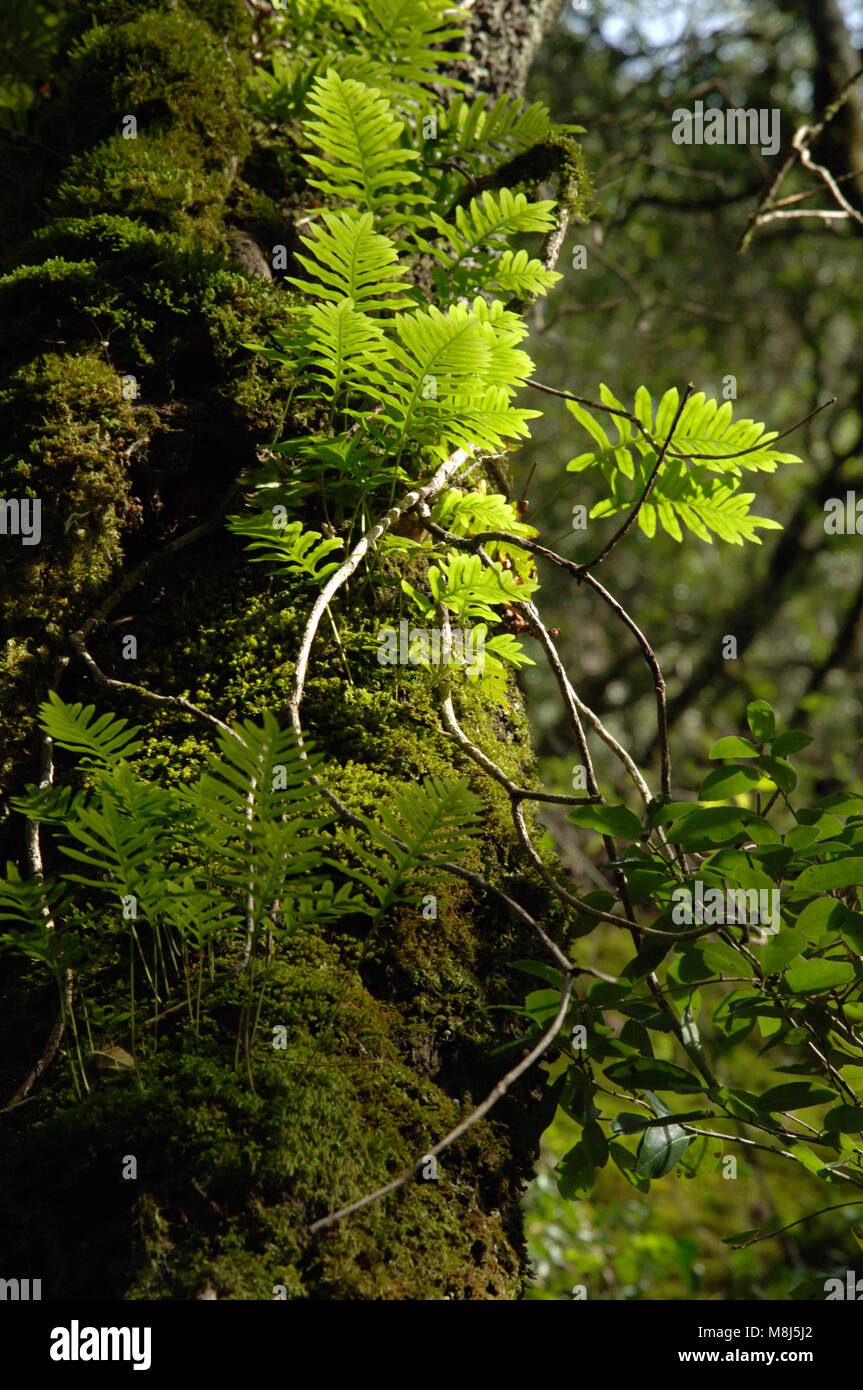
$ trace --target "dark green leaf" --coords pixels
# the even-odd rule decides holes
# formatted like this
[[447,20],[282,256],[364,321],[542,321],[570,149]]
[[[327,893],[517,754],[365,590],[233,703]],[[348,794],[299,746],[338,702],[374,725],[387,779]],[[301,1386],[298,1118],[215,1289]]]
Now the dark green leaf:
[[722,801],[750,790],[760,779],[760,774],[757,769],[739,764],[732,764],[713,771],[704,779],[699,789],[699,799],[703,801]]
[[758,1099],[759,1108],[767,1112],[795,1110],[828,1103],[837,1099],[836,1092],[816,1083],[804,1082],[789,1082],[772,1087]]
[[863,884],[863,856],[850,856],[820,864],[813,865],[802,872],[794,885],[794,895],[806,895],[834,890]]
[[755,740],[759,743],[763,743],[773,738],[775,730],[775,716],[772,708],[765,700],[757,700],[747,705],[747,722]]
[[643,832],[640,820],[625,806],[588,806],[575,808],[566,818],[573,824],[580,827],[594,830],[608,836],[621,836],[631,840],[639,840]]
[[800,751],[812,742],[811,736],[798,731],[789,730],[778,735],[773,741],[771,750],[774,755],[783,758]]
[[693,1074],[670,1062],[646,1058],[635,1058],[615,1063],[605,1071],[610,1080],[633,1089],[646,1089],[684,1093],[696,1093],[704,1090],[704,1083]]
[[827,1132],[856,1133],[863,1131],[863,1107],[842,1104],[835,1107],[827,1113],[823,1121],[823,1129]]
[[854,967],[850,963],[834,960],[814,959],[805,961],[789,969],[784,978],[786,986],[792,993],[807,994],[838,988],[848,984],[854,977]]
[[745,738],[732,736],[719,739],[712,747],[709,754],[711,760],[720,758],[739,757],[757,757],[759,750],[755,745]]
[[791,764],[779,758],[765,756],[761,761],[761,765],[767,774],[779,789],[787,795],[792,792],[797,782],[797,774]]

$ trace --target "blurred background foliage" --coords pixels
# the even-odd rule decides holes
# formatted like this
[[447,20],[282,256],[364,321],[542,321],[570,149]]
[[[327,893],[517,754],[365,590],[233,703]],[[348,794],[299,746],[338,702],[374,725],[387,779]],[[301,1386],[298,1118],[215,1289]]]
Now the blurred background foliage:
[[[668,687],[674,797],[692,795],[705,771],[712,741],[744,730],[746,701],[767,698],[790,727],[805,728],[815,740],[798,761],[800,798],[860,787],[863,537],[825,533],[825,500],[863,489],[863,281],[859,224],[814,219],[778,220],[758,227],[744,255],[736,249],[759,200],[789,152],[795,128],[814,121],[862,62],[863,9],[850,3],[605,3],[575,0],[564,9],[535,65],[529,95],[549,104],[554,119],[586,126],[582,139],[596,194],[589,226],[571,228],[559,262],[564,277],[548,299],[533,306],[530,347],[540,382],[593,398],[604,381],[626,405],[643,382],[655,400],[673,385],[721,398],[727,377],[735,378],[734,413],[783,431],[834,395],[838,401],[782,443],[804,462],[750,477],[758,498],[752,510],[783,524],[757,547],[630,533],[598,575],[654,644]],[[536,1299],[566,1299],[583,1283],[591,1299],[786,1298],[810,1276],[848,1266],[849,1212],[829,1214],[747,1249],[732,1252],[721,1237],[767,1222],[778,1226],[829,1204],[825,1190],[798,1168],[759,1151],[757,1165],[739,1159],[736,1181],[717,1170],[687,1179],[684,1163],[641,1195],[609,1164],[588,1201],[565,1202],[558,1193],[552,1167],[578,1137],[578,1127],[559,1110],[526,1204]],[[592,595],[543,566],[542,615],[562,632],[558,644],[574,686],[658,786],[654,694],[642,656]],[[590,473],[566,474],[565,464],[590,444],[562,402],[533,393],[544,412],[517,464],[517,492],[529,478],[527,519],[540,528],[540,538],[578,563],[598,554],[620,517],[572,530],[572,505],[592,506],[603,494]],[[701,99],[708,106],[780,109],[782,144],[774,158],[739,145],[674,145],[672,111]],[[568,792],[577,756],[555,691],[540,661],[523,674],[546,786]],[[855,95],[814,148],[855,206],[861,207],[861,111]],[[546,819],[559,852],[582,883],[596,878],[585,834],[554,814]],[[617,972],[628,954],[613,932],[602,926],[578,944],[578,962]],[[797,168],[782,185],[782,196],[811,192],[806,207],[836,207],[824,185]],[[754,1085],[770,1073],[755,1033],[737,1048]],[[603,789],[630,798],[617,767],[601,743],[595,752]],[[737,637],[738,660],[722,659],[724,635]]]

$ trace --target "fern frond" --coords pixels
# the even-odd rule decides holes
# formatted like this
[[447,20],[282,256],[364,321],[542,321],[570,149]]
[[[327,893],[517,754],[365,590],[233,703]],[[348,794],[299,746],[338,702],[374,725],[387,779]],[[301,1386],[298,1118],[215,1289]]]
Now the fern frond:
[[[338,568],[338,563],[333,561],[322,563],[330,553],[343,547],[343,541],[336,538],[325,538],[318,532],[304,530],[302,523],[298,521],[278,526],[276,516],[265,512],[246,517],[233,516],[226,518],[226,524],[231,531],[246,538],[249,550],[264,552],[250,555],[251,560],[276,564],[276,573],[299,575],[317,583],[322,582]],[[280,512],[278,506],[273,511]]]
[[470,100],[461,94],[456,95],[442,112],[439,134],[445,148],[465,156],[480,148],[485,152],[494,147],[500,154],[510,154],[533,147],[548,136],[551,126],[548,108],[539,102],[529,105],[522,99],[514,99],[503,93],[489,108],[489,94],[483,93]]
[[[36,879],[23,880],[13,862],[9,861],[6,867],[6,878],[0,878],[0,921],[20,923],[32,932],[36,941],[46,933],[46,909],[49,916],[56,920],[64,910],[68,900],[68,890],[60,881]],[[20,938],[16,933],[13,945],[20,946]]]
[[288,882],[308,878],[310,887],[323,866],[326,841],[321,832],[335,816],[312,777],[321,759],[306,746],[305,757],[292,730],[281,730],[272,714],[265,711],[261,727],[248,720],[234,726],[232,735],[219,735],[219,754],[209,754],[209,769],[194,787],[179,792],[194,821],[194,842],[206,852],[217,882],[244,896],[254,922],[259,925],[284,895]]
[[[472,491],[464,492],[454,488],[443,491],[432,508],[431,520],[456,535],[463,536],[475,535],[485,531],[504,531],[516,536],[533,537],[537,535],[536,529],[522,521],[515,504],[507,501],[503,495]],[[534,561],[528,552],[499,542],[488,542],[486,547],[490,556],[509,559],[517,574],[526,575],[531,573]]]
[[[268,117],[295,115],[302,111],[312,80],[327,68],[334,68],[341,76],[360,80],[415,107],[427,107],[430,86],[464,89],[465,84],[452,77],[448,70],[456,59],[469,57],[453,48],[466,32],[449,0],[366,0],[359,6],[340,0],[311,0],[306,4],[283,4],[281,20],[290,38],[290,49],[277,49],[272,60],[273,73],[260,72],[256,84],[260,102]],[[333,44],[333,23],[339,26],[340,47]],[[326,58],[319,57],[322,49],[328,50]]]
[[432,602],[423,596],[406,580],[401,580],[401,587],[422,612],[424,621],[433,620],[437,603],[443,604],[460,619],[480,618],[497,623],[499,616],[492,607],[518,602],[530,597],[538,586],[538,580],[531,578],[520,579],[498,562],[486,567],[478,555],[456,552],[438,566],[430,567],[427,576]]
[[[776,438],[776,432],[767,432],[765,425],[747,419],[733,422],[731,402],[725,401],[721,406],[701,392],[690,398],[683,409],[669,449],[670,456],[687,458],[694,454],[717,456],[701,460],[710,471],[739,473],[741,469],[774,472],[778,463],[801,462],[798,456],[773,449],[770,442]],[[657,408],[653,432],[658,439],[663,439],[670,429],[679,403],[679,395],[675,387],[664,394]],[[651,403],[646,391],[642,388],[637,398],[635,412],[650,430]]]
[[501,387],[491,387],[481,395],[454,399],[451,412],[441,428],[441,438],[445,440],[448,448],[460,447],[473,454],[479,450],[498,453],[507,440],[530,437],[528,421],[539,416],[542,412],[510,406],[507,392]]
[[12,808],[29,819],[42,823],[62,824],[73,814],[77,806],[83,799],[83,793],[74,791],[71,787],[52,785],[42,788],[34,784],[28,784],[23,794],[9,799]]
[[458,22],[457,11],[448,0],[364,0],[362,11],[364,33],[360,42],[365,55],[377,66],[379,74],[409,102],[421,104],[428,98],[427,90],[432,84],[460,88],[464,85],[451,77],[446,70],[459,58],[467,59],[469,54],[452,50],[464,36],[466,26]]
[[305,436],[272,446],[272,453],[294,460],[287,480],[269,468],[261,469],[254,475],[259,487],[271,491],[272,500],[289,509],[310,492],[326,488],[330,510],[337,521],[342,520],[348,510],[352,511],[357,497],[376,488],[391,487],[394,471],[398,482],[410,485],[411,479],[403,468],[395,466],[386,456],[387,441],[378,453],[370,441],[372,417],[366,416],[366,437],[346,432],[329,439],[323,435]]
[[[686,402],[648,500],[638,512],[639,527],[649,538],[655,534],[657,521],[674,540],[682,540],[682,525],[710,544],[713,534],[734,545],[748,540],[761,544],[757,529],[782,529],[778,522],[751,515],[748,508],[756,495],[737,491],[743,468],[773,472],[779,463],[800,462],[797,456],[772,448],[775,433],[766,433],[764,426],[750,420],[733,422],[730,402],[719,404],[699,393]],[[575,473],[597,466],[611,494],[592,508],[591,517],[606,517],[631,507],[644,490],[657,462],[657,451],[628,418],[614,415],[617,437],[614,443],[593,414],[576,402],[568,401],[567,407],[592,438],[595,447],[571,460],[566,467]],[[632,413],[660,447],[671,430],[680,400],[676,388],[665,392],[655,412],[648,392],[642,385],[637,392]],[[615,410],[625,409],[604,384],[599,390],[602,402]],[[709,473],[722,473],[722,479],[708,477]]]
[[442,250],[437,255],[443,265],[454,269],[466,258],[483,249],[502,249],[509,238],[518,233],[547,232],[552,228],[555,204],[551,199],[530,203],[524,194],[503,188],[497,194],[487,190],[478,198],[473,198],[466,208],[459,206],[455,209],[455,226],[436,213],[429,213],[429,220],[434,226],[440,238],[447,241],[456,258],[453,263]]
[[323,155],[305,154],[306,161],[320,172],[321,177],[309,179],[310,184],[327,194],[346,201],[362,211],[375,214],[376,225],[383,230],[404,220],[404,213],[395,209],[426,204],[429,200],[425,194],[405,192],[408,187],[420,182],[420,176],[412,166],[419,160],[418,152],[401,144],[405,125],[393,113],[390,103],[379,91],[354,80],[341,78],[335,69],[330,69],[325,78],[316,80],[307,104],[316,118],[306,122],[306,131],[324,151]]
[[[368,823],[368,833],[375,846],[371,849],[355,831],[340,830],[339,838],[361,867],[347,870],[371,893],[373,901],[362,908],[376,921],[398,900],[416,901],[420,895],[417,891],[408,892],[406,886],[412,878],[427,878],[429,872],[440,864],[461,859],[469,850],[473,839],[482,832],[483,803],[464,780],[448,781],[429,775],[422,784],[393,795],[392,808],[384,807],[380,812],[380,824]],[[405,847],[400,849],[388,835],[403,842]]]
[[317,278],[313,281],[289,277],[290,282],[308,294],[334,303],[349,298],[356,308],[366,314],[383,310],[396,310],[414,307],[415,301],[401,290],[405,269],[399,264],[397,250],[390,238],[375,232],[372,213],[356,216],[346,211],[339,214],[324,209],[321,215],[323,223],[312,224],[309,235],[301,239],[309,255],[296,257],[309,274]]
[[149,899],[155,884],[165,876],[160,860],[172,851],[176,836],[177,801],[172,792],[136,778],[126,763],[118,763],[97,777],[92,798],[86,803],[80,802],[65,827],[66,837],[62,847],[65,855],[89,868],[89,876],[64,871],[63,877],[69,881],[113,891],[120,895],[132,894],[141,899]]
[[522,249],[518,251],[506,250],[483,278],[483,288],[521,299],[536,297],[543,294],[563,277],[560,272],[548,270],[539,259],[529,257],[526,250]]
[[397,341],[392,344],[393,359],[389,367],[389,395],[383,415],[398,426],[402,442],[407,436],[437,437],[437,450],[456,444],[473,450],[479,447],[499,448],[503,438],[526,433],[525,422],[533,413],[511,409],[509,399],[533,368],[528,355],[513,347],[513,339],[522,336],[523,328],[511,332],[507,315],[499,303],[497,315],[480,299],[471,307],[454,305],[444,313],[434,307],[409,315],[399,315],[394,322]]
[[132,757],[143,747],[143,743],[135,738],[141,726],[128,726],[128,721],[108,713],[95,717],[95,707],[91,705],[85,707],[79,703],[69,705],[62,701],[53,691],[49,691],[48,700],[40,706],[40,723],[45,732],[60,746],[82,756],[82,766],[115,766],[121,759]]
[[[644,504],[637,515],[640,528],[649,539],[655,535],[657,521],[674,540],[682,541],[681,523],[700,539],[712,544],[711,530],[721,539],[733,544],[742,544],[747,540],[761,545],[761,539],[756,533],[757,528],[775,530],[782,529],[779,523],[771,519],[751,515],[747,509],[755,498],[755,493],[742,493],[735,491],[734,485],[703,477],[703,469],[683,474],[673,486],[666,484],[660,497]],[[611,515],[625,508],[629,503],[617,505],[605,500],[591,509],[591,518]]]
[[303,345],[301,351],[303,365],[311,369],[312,376],[323,388],[322,394],[331,402],[335,402],[344,388],[373,395],[377,394],[377,385],[388,366],[390,352],[381,327],[375,320],[355,310],[352,299],[344,299],[335,304],[327,303],[308,306],[303,313]]

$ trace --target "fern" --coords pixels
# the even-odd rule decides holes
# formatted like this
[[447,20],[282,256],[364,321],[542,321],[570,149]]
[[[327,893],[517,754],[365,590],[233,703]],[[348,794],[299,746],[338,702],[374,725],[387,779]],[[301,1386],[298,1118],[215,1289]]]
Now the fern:
[[312,751],[301,752],[293,730],[281,731],[274,717],[265,711],[261,728],[248,720],[233,727],[232,735],[219,735],[220,755],[209,754],[209,767],[195,787],[181,791],[181,799],[190,811],[194,827],[193,841],[215,867],[216,881],[246,899],[248,915],[256,927],[277,910],[284,912],[285,901],[302,882],[306,894],[321,876],[327,842],[321,831],[334,820],[334,814],[312,777],[319,760]]
[[515,409],[508,404],[511,396],[533,368],[529,356],[513,347],[514,334],[499,314],[493,315],[481,300],[470,307],[454,305],[444,313],[435,308],[397,317],[389,384],[390,396],[383,413],[397,425],[399,454],[409,437],[436,438],[435,451],[441,456],[454,447],[499,449],[504,439],[527,434],[526,421],[537,413]]
[[439,135],[442,150],[446,155],[457,154],[463,157],[478,149],[494,148],[500,155],[511,156],[516,152],[530,148],[547,138],[551,130],[548,108],[540,103],[527,104],[523,99],[514,99],[502,93],[489,108],[489,94],[483,93],[470,100],[458,93],[441,112]]
[[507,251],[507,241],[516,234],[549,231],[554,227],[553,201],[545,200],[530,203],[523,193],[513,193],[504,188],[496,195],[487,190],[480,198],[473,198],[466,208],[456,207],[454,225],[435,212],[429,212],[429,223],[446,247],[428,247],[440,267],[435,276],[437,293],[445,300],[497,286],[507,293],[530,296],[542,293],[561,278],[557,272],[547,271],[539,261],[530,259],[526,252]]
[[58,746],[77,753],[81,757],[83,766],[113,766],[138,752],[144,745],[135,738],[140,727],[127,727],[127,721],[108,713],[95,718],[95,706],[67,705],[51,690],[46,701],[40,707],[41,725]]
[[345,391],[374,396],[389,364],[390,351],[381,327],[371,318],[354,310],[353,300],[345,299],[336,304],[327,303],[306,308],[303,314],[302,335],[298,343],[299,359],[321,390],[305,400],[321,394],[335,406]]
[[424,621],[431,621],[434,617],[437,604],[443,604],[460,619],[480,618],[489,621],[499,621],[499,616],[493,608],[529,598],[539,585],[535,579],[520,579],[498,562],[486,567],[478,555],[456,552],[436,566],[430,567],[427,576],[432,601],[423,598],[407,580],[401,580],[401,588],[421,611]]
[[[54,919],[59,918],[69,903],[69,890],[62,884],[56,881],[45,882],[37,878],[23,881],[14,863],[8,862],[6,868],[6,879],[0,879],[0,921],[21,923],[29,930],[35,943],[45,935],[46,914]],[[23,934],[16,934],[15,941],[27,941]]]
[[0,950],[19,955],[50,970],[60,987],[62,966],[76,965],[83,955],[82,942],[57,927],[71,907],[71,895],[68,886],[55,880],[44,882],[40,879],[22,880],[16,866],[11,862],[7,864],[5,879],[0,879],[0,922],[15,923],[0,934]]
[[[301,522],[297,521],[278,527],[276,517],[264,513],[246,517],[228,517],[227,524],[230,530],[246,538],[249,552],[262,551],[262,554],[251,553],[251,560],[271,563],[276,562],[275,572],[295,576],[320,583],[338,568],[338,561],[326,562],[326,556],[343,547],[343,541],[337,538],[323,538],[319,532],[304,530]],[[274,511],[284,510],[277,506]]]
[[403,292],[404,265],[399,264],[397,248],[389,238],[373,231],[374,223],[371,212],[357,216],[348,212],[335,213],[325,210],[321,214],[323,224],[314,224],[302,242],[309,255],[296,257],[309,274],[316,278],[312,281],[289,277],[291,283],[308,294],[336,303],[349,298],[357,309],[367,314],[385,310],[413,308],[414,300]]
[[[501,494],[489,494],[478,490],[466,492],[454,488],[443,491],[430,512],[432,520],[455,535],[466,537],[486,531],[501,531],[516,536],[533,537],[537,535],[536,529],[520,520],[516,504],[507,501]],[[498,557],[507,562],[520,577],[533,577],[533,560],[529,553],[517,547],[498,542],[487,542],[485,548],[492,559]]]
[[134,896],[144,916],[156,915],[156,892],[168,874],[164,861],[172,851],[177,836],[172,822],[176,804],[173,795],[164,789],[138,782],[126,766],[115,770],[114,778],[104,777],[97,782],[96,794],[90,803],[78,807],[76,816],[67,823],[63,853],[87,869],[87,874],[63,871],[65,881],[107,890],[121,897]]
[[[362,901],[362,909],[376,922],[399,900],[415,903],[421,895],[420,891],[407,891],[406,885],[413,878],[426,883],[430,871],[445,862],[463,858],[469,851],[472,840],[482,832],[483,803],[464,780],[448,781],[429,775],[421,785],[394,795],[392,808],[383,807],[379,813],[380,825],[370,822],[367,827],[372,848],[354,831],[342,830],[338,837],[360,866],[349,869],[350,874],[369,891],[372,901]],[[394,839],[404,842],[404,849],[393,843]]]
[[[272,60],[272,72],[260,68],[252,83],[263,115],[284,120],[301,114],[314,81],[331,69],[343,77],[360,81],[403,100],[406,105],[422,110],[429,106],[431,85],[459,89],[465,86],[446,71],[456,59],[468,56],[454,49],[465,32],[448,0],[364,0],[361,6],[343,0],[308,0],[283,5],[283,22],[291,47],[277,49]],[[334,43],[337,34],[342,42]]]
[[467,59],[468,55],[451,48],[464,36],[464,26],[458,23],[450,0],[364,0],[361,13],[364,33],[360,41],[361,51],[378,66],[380,75],[407,101],[422,104],[427,98],[427,88],[433,83],[457,88],[463,85],[443,71],[457,58]]
[[[699,393],[686,402],[648,500],[638,511],[638,524],[649,538],[655,534],[657,521],[674,540],[682,540],[681,524],[710,544],[713,534],[734,545],[749,540],[761,544],[757,529],[782,529],[776,521],[751,515],[749,509],[755,494],[738,491],[735,481],[744,469],[773,472],[779,463],[800,462],[797,456],[772,448],[775,433],[765,433],[765,426],[749,420],[733,422],[731,404],[721,405]],[[566,467],[575,473],[597,466],[611,493],[591,509],[591,517],[606,517],[631,507],[644,490],[657,462],[658,452],[627,417],[614,415],[618,441],[612,442],[593,414],[576,402],[568,401],[567,406],[598,447],[573,458]],[[671,429],[680,399],[676,389],[665,392],[655,413],[648,391],[642,386],[636,394],[633,415],[661,447]],[[600,389],[600,400],[615,411],[625,409],[604,384]],[[707,477],[710,472],[724,474],[723,480]]]
[[268,492],[275,501],[287,509],[294,508],[312,492],[326,493],[326,506],[336,521],[343,521],[346,513],[353,511],[357,498],[377,489],[390,488],[394,478],[407,486],[412,480],[403,468],[386,457],[387,439],[372,443],[374,427],[371,417],[366,417],[366,434],[360,435],[347,431],[330,439],[322,435],[305,436],[271,446],[270,452],[291,461],[291,472],[286,480],[276,468],[266,464],[252,474],[251,481],[258,490],[258,502],[262,493]]
[[306,153],[306,161],[320,172],[321,177],[309,179],[310,184],[330,196],[342,199],[362,211],[375,214],[377,225],[383,229],[404,222],[406,209],[430,202],[426,194],[406,192],[407,188],[422,182],[419,173],[411,166],[419,161],[419,154],[402,143],[405,124],[394,115],[390,104],[378,90],[351,79],[344,79],[333,69],[315,83],[308,105],[316,118],[307,122],[306,131],[326,153],[320,155]]

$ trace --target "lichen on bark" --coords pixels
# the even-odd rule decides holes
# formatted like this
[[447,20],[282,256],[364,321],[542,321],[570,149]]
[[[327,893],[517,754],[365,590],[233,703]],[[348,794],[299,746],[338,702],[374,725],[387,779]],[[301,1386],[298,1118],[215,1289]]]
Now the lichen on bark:
[[[4,251],[0,341],[9,429],[1,465],[3,494],[41,498],[44,542],[32,553],[1,550],[8,642],[0,677],[4,800],[37,777],[36,709],[68,653],[68,636],[102,603],[109,608],[89,647],[102,671],[164,693],[184,694],[229,721],[283,708],[310,591],[271,586],[221,526],[158,566],[112,607],[110,593],[143,558],[207,518],[256,452],[282,430],[304,428],[298,411],[285,420],[288,372],[244,347],[286,324],[291,292],[255,277],[237,259],[235,232],[290,242],[301,185],[269,153],[243,101],[252,29],[241,0],[172,5],[146,0],[135,9],[107,0],[80,6],[43,128],[63,157],[45,172],[45,213]],[[499,1078],[492,1047],[520,1030],[488,1007],[522,1000],[511,963],[534,945],[494,902],[452,879],[437,884],[438,919],[396,908],[363,952],[363,923],[349,920],[293,939],[267,989],[253,1090],[235,1070],[237,981],[210,994],[200,1037],[180,1015],[163,1026],[158,1052],[144,1052],[133,1069],[92,1069],[92,1090],[77,1101],[58,1060],[27,1104],[3,1113],[0,1214],[4,1259],[43,1270],[43,1297],[195,1298],[207,1284],[222,1298],[316,1298],[363,1299],[518,1298],[526,1269],[519,1201],[532,1159],[530,1078],[445,1154],[437,1182],[414,1183],[314,1239],[308,1223],[382,1184],[445,1133]],[[486,825],[473,862],[559,930],[559,918],[515,848],[507,794],[477,777],[440,729],[430,676],[413,670],[396,679],[374,659],[378,613],[360,588],[339,601],[337,619],[350,677],[335,639],[322,631],[306,691],[303,726],[325,756],[324,779],[354,810],[371,815],[390,794],[429,773],[470,775],[486,806]],[[104,692],[73,662],[62,668],[61,696],[112,709],[146,727],[140,771],[168,783],[195,777],[212,739],[202,723],[128,693]],[[35,970],[24,975],[1,958],[0,1081],[9,1095],[49,1030],[55,1002]],[[475,694],[461,706],[467,731],[522,785],[533,776],[529,729],[515,689],[495,708]],[[480,17],[487,73],[523,68],[526,48]],[[8,857],[21,857],[20,819],[0,826]],[[126,632],[138,638],[133,677],[119,652]],[[543,5],[518,6],[531,43]],[[121,1181],[123,1155],[138,1158],[137,1180]],[[275,1052],[268,1038],[282,1024],[289,1044]],[[121,132],[127,114],[138,120],[135,140]],[[124,400],[122,382],[132,376],[138,393]],[[102,983],[87,983],[97,1006]]]

